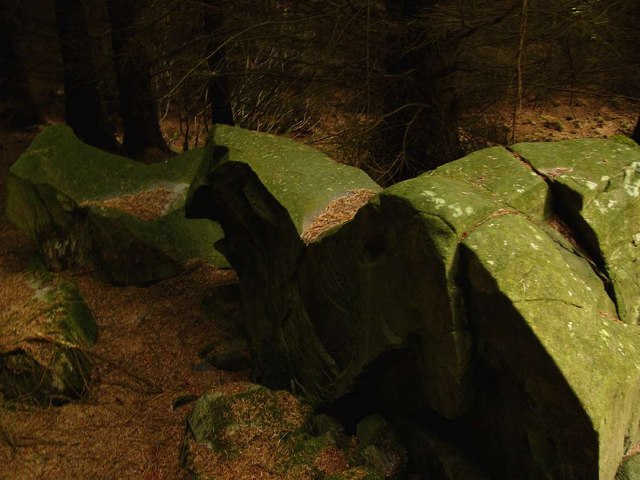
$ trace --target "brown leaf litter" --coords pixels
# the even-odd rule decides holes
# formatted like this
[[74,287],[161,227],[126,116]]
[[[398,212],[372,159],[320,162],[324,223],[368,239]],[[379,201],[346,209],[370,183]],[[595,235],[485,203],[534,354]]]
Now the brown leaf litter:
[[306,244],[312,243],[320,238],[323,233],[352,219],[361,207],[365,205],[378,192],[368,189],[355,189],[350,191],[345,195],[338,198],[329,203],[325,208],[305,230],[302,234],[301,237]]
[[80,204],[83,207],[98,207],[109,208],[121,211],[144,221],[151,221],[165,214],[177,196],[176,192],[163,188],[155,188],[157,189],[142,191],[134,194],[118,196],[96,201],[87,201]]
[[[0,478],[25,479],[111,478],[126,479],[184,479],[186,474],[179,465],[179,448],[184,436],[185,416],[189,406],[172,410],[174,398],[187,395],[200,395],[218,385],[246,379],[247,372],[226,372],[208,368],[201,371],[193,366],[201,362],[197,354],[204,346],[232,335],[227,325],[215,323],[206,316],[201,302],[216,286],[235,282],[235,274],[228,270],[218,270],[204,263],[193,263],[185,274],[147,287],[113,287],[86,273],[65,273],[66,277],[76,282],[87,303],[94,313],[99,329],[97,345],[87,351],[95,364],[87,400],[45,410],[15,403],[10,409],[0,407]],[[29,315],[19,304],[29,302],[34,290],[18,274],[26,268],[27,260],[36,253],[34,245],[6,224],[2,224],[0,230],[0,300],[3,312]]]

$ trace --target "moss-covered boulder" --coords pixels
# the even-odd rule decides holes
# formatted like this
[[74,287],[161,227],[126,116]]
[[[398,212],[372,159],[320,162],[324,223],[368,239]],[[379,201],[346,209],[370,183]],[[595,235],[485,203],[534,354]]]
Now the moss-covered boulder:
[[299,233],[304,233],[331,202],[346,195],[353,191],[363,190],[379,191],[380,187],[361,170],[337,163],[318,150],[287,138],[225,125],[216,125],[213,144],[228,148],[228,160],[245,163],[250,166],[262,183],[286,210]]
[[43,131],[10,170],[7,188],[7,216],[23,231],[38,242],[40,251],[50,269],[58,270],[77,265],[98,267],[113,283],[144,284],[178,274],[191,259],[204,260],[221,267],[229,266],[226,259],[211,246],[223,236],[219,224],[205,219],[185,219],[185,200],[195,194],[207,172],[228,160],[241,160],[257,172],[262,181],[287,209],[299,232],[303,233],[329,203],[353,190],[380,190],[365,173],[351,167],[337,165],[319,151],[286,138],[254,132],[235,127],[218,126],[208,147],[192,150],[176,156],[163,163],[147,165],[93,148],[79,141],[68,127],[57,125]]
[[334,438],[329,435],[312,436],[312,409],[286,391],[271,391],[264,387],[248,383],[235,383],[225,385],[204,395],[197,400],[188,419],[188,428],[183,455],[184,466],[198,479],[251,479],[255,478],[304,480],[319,479],[382,479],[367,467],[350,464],[350,452],[337,444]]
[[186,220],[183,205],[192,185],[209,165],[203,149],[192,150],[162,163],[147,165],[99,150],[80,142],[68,127],[59,125],[44,130],[11,168],[8,176],[6,210],[10,220],[38,243],[40,251],[50,269],[59,270],[73,265],[96,266],[112,281],[120,283],[146,283],[177,274],[190,259],[204,259],[216,265],[225,266],[227,261],[211,246],[223,234],[217,224],[203,220]]
[[96,339],[97,326],[91,312],[74,284],[46,271],[40,262],[35,262],[28,272],[13,275],[10,279],[13,296],[0,313],[0,391],[6,400],[28,402],[45,406],[59,404],[80,398],[87,393],[92,363],[86,349],[92,346]]
[[359,455],[363,458],[364,462],[386,479],[393,480],[398,480],[405,477],[408,459],[406,450],[394,428],[380,414],[368,415],[357,424],[357,434],[359,445]]
[[[627,276],[614,273],[613,260],[628,274],[639,260],[628,235],[640,220],[633,194],[635,165],[640,162],[640,149],[613,141],[597,141],[587,141],[514,147],[517,153],[501,148],[489,148],[378,193],[349,221],[304,244],[291,213],[253,170],[239,161],[222,164],[209,177],[209,201],[226,234],[221,246],[240,278],[246,324],[254,354],[256,372],[267,385],[300,391],[311,403],[353,413],[357,399],[363,412],[379,407],[422,417],[429,429],[451,441],[495,478],[612,479],[624,454],[639,441],[640,399],[640,332],[634,322],[622,323],[635,301]],[[600,177],[618,178],[617,195],[626,195],[625,217],[609,215],[605,234],[586,213],[598,200],[578,202],[572,189],[557,186],[562,176],[578,166],[542,167],[539,161],[573,156],[597,164]],[[436,461],[457,468],[458,455]],[[622,231],[626,243],[618,248],[613,231]],[[583,195],[598,189],[583,179]]]
[[[474,427],[471,433],[477,449],[506,475],[517,475],[523,467],[534,478],[612,478],[625,451],[640,440],[640,330],[617,320],[614,304],[606,293],[602,280],[585,260],[557,242],[522,214],[496,216],[465,238],[463,251],[468,285],[468,307],[477,336],[476,367],[491,371],[491,376],[477,379],[475,402],[468,414]],[[503,253],[496,253],[496,245],[503,245]]]

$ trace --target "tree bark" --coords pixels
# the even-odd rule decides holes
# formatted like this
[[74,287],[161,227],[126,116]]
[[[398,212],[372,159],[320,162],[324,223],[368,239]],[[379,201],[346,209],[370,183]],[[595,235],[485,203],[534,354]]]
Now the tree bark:
[[65,110],[66,122],[83,142],[101,149],[112,151],[116,150],[117,144],[112,132],[109,128],[99,92],[91,43],[86,21],[85,5],[83,0],[55,0],[58,34],[60,41],[64,70]]
[[154,92],[149,69],[149,61],[136,39],[135,21],[141,2],[131,2],[127,0],[108,0],[107,5],[111,28],[112,46],[119,93],[120,114],[123,122],[123,137],[122,152],[126,155],[136,158],[141,158],[148,150],[155,150],[168,155],[170,151],[162,136],[159,125],[157,100]]
[[228,77],[226,75],[227,62],[226,57],[226,49],[223,42],[219,41],[219,31],[222,24],[222,9],[214,9],[218,0],[208,0],[208,7],[204,15],[204,23],[205,31],[209,39],[207,43],[207,59],[209,68],[208,99],[211,115],[211,120],[213,124],[219,124],[234,125],[233,113],[230,98]]
[[458,104],[456,91],[451,77],[457,43],[454,39],[435,42],[427,38],[425,29],[418,20],[420,13],[432,5],[429,1],[405,1],[400,3],[388,0],[387,11],[393,24],[388,43],[385,64],[386,81],[384,99],[384,117],[381,127],[381,158],[385,169],[383,183],[390,183],[403,180],[458,158],[461,154],[458,132]]
[[2,110],[0,114],[0,119],[9,125],[17,127],[23,127],[40,122],[40,114],[30,90],[27,75],[22,60],[17,49],[14,35],[16,30],[14,13],[16,2],[0,2],[0,99],[2,103]]

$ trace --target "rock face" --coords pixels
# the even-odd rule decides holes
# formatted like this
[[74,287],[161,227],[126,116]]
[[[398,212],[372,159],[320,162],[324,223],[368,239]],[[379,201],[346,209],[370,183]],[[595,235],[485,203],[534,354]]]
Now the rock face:
[[559,144],[533,143],[515,145],[513,149],[530,163],[534,169],[547,179],[559,205],[567,219],[580,237],[584,239],[584,246],[607,280],[607,286],[616,303],[620,319],[626,323],[640,324],[640,297],[637,293],[640,288],[640,265],[636,261],[640,244],[640,163],[636,149],[622,143],[592,139],[587,140],[563,142]]
[[50,269],[59,270],[72,266],[96,266],[110,281],[127,284],[148,283],[179,273],[189,259],[204,259],[216,265],[225,266],[227,261],[211,246],[222,234],[218,225],[204,220],[188,220],[184,218],[184,203],[192,185],[209,165],[203,149],[190,151],[161,164],[146,165],[98,150],[79,141],[68,127],[59,125],[44,130],[10,169],[7,187],[7,217],[24,232],[38,242],[39,249]]
[[84,350],[95,342],[97,327],[91,312],[84,302],[75,285],[46,271],[42,265],[35,264],[29,272],[17,275],[12,279],[15,295],[11,304],[3,306],[4,311],[0,315],[0,391],[7,400],[37,403],[43,406],[56,405],[80,398],[87,392],[87,384],[91,370],[91,362]]
[[637,242],[639,219],[636,174],[640,159],[639,147],[611,140],[582,140],[543,144],[517,144],[510,150],[498,147],[477,152],[438,169],[380,192],[350,221],[306,245],[300,239],[299,213],[278,199],[277,191],[290,184],[269,185],[244,162],[224,162],[209,176],[209,216],[219,220],[226,234],[220,246],[240,277],[245,319],[260,379],[268,385],[298,391],[314,404],[338,408],[342,399],[364,392],[363,399],[377,398],[386,408],[420,416],[430,431],[443,433],[463,450],[471,450],[482,466],[494,478],[612,479],[624,454],[640,441],[640,330],[637,324]]

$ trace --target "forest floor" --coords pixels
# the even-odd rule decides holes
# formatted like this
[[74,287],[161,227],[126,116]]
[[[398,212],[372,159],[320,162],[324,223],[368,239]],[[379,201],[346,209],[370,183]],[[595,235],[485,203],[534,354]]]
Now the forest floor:
[[[236,281],[233,271],[216,270],[205,265],[196,265],[183,275],[146,287],[121,287],[109,285],[88,272],[65,272],[65,276],[77,283],[98,324],[99,334],[98,341],[92,352],[95,365],[88,398],[82,401],[45,409],[16,404],[0,410],[0,480],[70,479],[181,479],[186,477],[179,464],[180,447],[185,431],[185,420],[189,405],[172,410],[173,399],[188,395],[201,395],[211,388],[229,382],[247,380],[248,372],[231,373],[204,367],[197,354],[205,345],[229,337],[229,326],[216,324],[203,313],[202,300],[213,287]],[[16,275],[25,270],[27,262],[36,254],[36,245],[14,228],[3,216],[0,223],[0,309],[7,311],[16,294],[11,290]],[[34,131],[0,131],[0,208],[4,211],[6,177],[10,166],[38,132]]]
[[[248,372],[234,373],[194,367],[201,362],[197,354],[205,345],[230,336],[229,331],[206,316],[202,308],[202,300],[213,287],[235,281],[232,272],[196,265],[183,275],[148,287],[122,287],[106,284],[88,272],[65,272],[66,276],[76,282],[98,322],[99,336],[94,351],[95,367],[88,398],[80,402],[44,409],[19,405],[0,409],[0,479],[12,480],[29,479],[180,479],[186,477],[179,464],[179,452],[189,405],[172,410],[172,400],[184,395],[199,395],[216,385],[248,379]],[[606,137],[616,134],[630,134],[638,113],[633,107],[583,101],[570,106],[565,102],[559,101],[543,106],[531,106],[524,109],[519,118],[516,140],[553,140],[582,137]],[[17,230],[2,216],[0,220],[0,302],[11,302],[12,293],[9,289],[13,279],[36,253],[36,246]],[[39,128],[26,131],[0,130],[0,210],[4,211],[5,187],[8,169],[37,133]],[[6,309],[11,305],[3,304],[0,309]]]

